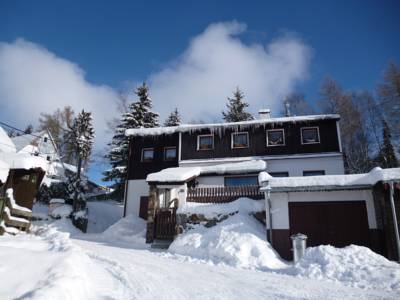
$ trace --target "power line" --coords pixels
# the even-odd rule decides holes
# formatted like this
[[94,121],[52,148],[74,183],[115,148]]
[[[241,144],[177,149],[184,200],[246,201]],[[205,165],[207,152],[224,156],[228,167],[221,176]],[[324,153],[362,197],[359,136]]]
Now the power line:
[[4,122],[0,121],[1,126],[2,125],[18,131],[23,133],[29,135],[39,138],[40,138],[42,137],[31,133],[26,133],[25,131],[15,127]]

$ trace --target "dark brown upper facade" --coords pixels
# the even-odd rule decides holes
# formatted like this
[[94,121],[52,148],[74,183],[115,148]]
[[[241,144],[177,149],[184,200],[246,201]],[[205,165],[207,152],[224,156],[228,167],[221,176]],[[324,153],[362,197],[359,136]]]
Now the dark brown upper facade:
[[129,179],[145,179],[148,174],[159,171],[166,168],[178,166],[179,158],[183,160],[227,158],[237,157],[282,155],[311,154],[340,152],[340,143],[338,135],[337,118],[328,118],[308,120],[298,120],[294,122],[270,122],[262,124],[253,124],[235,127],[229,126],[218,128],[199,128],[195,130],[175,131],[152,135],[135,135],[131,137],[129,163]]

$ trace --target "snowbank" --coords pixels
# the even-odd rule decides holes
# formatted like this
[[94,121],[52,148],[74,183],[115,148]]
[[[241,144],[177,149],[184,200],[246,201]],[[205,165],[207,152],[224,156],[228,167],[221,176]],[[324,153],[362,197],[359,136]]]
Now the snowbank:
[[146,225],[146,221],[140,218],[133,215],[129,215],[126,217],[121,219],[116,223],[108,228],[103,233],[99,235],[102,239],[112,243],[113,242],[126,242],[130,244],[141,244],[145,246]]
[[0,237],[1,246],[0,257],[1,264],[0,271],[0,276],[8,288],[0,288],[0,298],[3,299],[77,299],[89,299],[94,297],[95,289],[90,278],[91,272],[94,271],[87,256],[77,247],[72,244],[69,238],[69,234],[60,232],[54,226],[46,226],[35,232],[39,236],[23,234],[14,237],[8,236]]
[[71,214],[73,210],[71,205],[65,204],[61,204],[61,205],[56,207],[49,212],[49,215],[54,218],[62,218],[69,217]]
[[201,214],[208,218],[212,218],[222,214],[228,214],[237,212],[241,212],[243,214],[249,214],[253,212],[257,212],[265,210],[265,202],[261,200],[255,200],[247,198],[240,198],[236,200],[228,203],[216,204],[207,204],[188,202],[183,206],[178,209],[177,213],[188,214]]
[[328,280],[342,283],[349,286],[361,288],[394,291],[400,292],[400,265],[391,261],[365,247],[352,245],[344,248],[338,248],[328,245],[323,246],[313,247],[308,248],[304,256],[292,269],[288,270],[287,274],[295,275],[320,280]]
[[5,183],[7,180],[9,172],[10,167],[8,166],[10,165],[0,159],[0,181],[1,183]]
[[109,227],[121,219],[123,214],[123,205],[117,202],[113,201],[88,201],[87,205],[89,213],[88,218],[88,224],[87,233],[101,233]]
[[234,212],[239,212],[210,228],[207,228],[201,225],[196,225],[195,227],[178,236],[170,246],[169,251],[176,254],[187,255],[194,258],[209,261],[215,264],[223,264],[231,266],[249,269],[268,270],[278,269],[287,267],[286,263],[281,260],[279,256],[265,239],[265,228],[252,216],[249,213],[261,211],[264,207],[264,201],[257,201],[245,198],[241,198],[233,202],[225,204],[215,205],[188,203],[184,208],[180,209],[179,213],[191,213],[202,214],[208,217],[212,217],[223,214],[228,214]]

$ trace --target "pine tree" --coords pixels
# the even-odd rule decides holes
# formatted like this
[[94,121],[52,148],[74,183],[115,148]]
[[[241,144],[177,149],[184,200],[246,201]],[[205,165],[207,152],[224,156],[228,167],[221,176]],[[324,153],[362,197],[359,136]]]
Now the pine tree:
[[73,208],[75,212],[81,209],[85,200],[86,181],[81,174],[82,167],[88,163],[93,146],[94,132],[92,124],[92,117],[90,112],[86,112],[83,110],[75,119],[67,134],[67,138],[73,147],[74,155],[78,163],[77,166],[77,172],[70,177],[68,186],[70,194],[73,200]]
[[45,184],[42,184],[39,189],[36,196],[37,201],[40,202],[47,204],[49,204],[50,201],[52,197],[51,193],[51,189]]
[[111,149],[105,157],[108,159],[111,165],[111,169],[104,172],[103,181],[113,181],[114,194],[117,199],[122,199],[124,191],[124,185],[127,174],[127,166],[129,147],[129,139],[125,134],[126,129],[135,128],[146,127],[146,128],[159,126],[158,119],[158,114],[151,111],[152,107],[152,103],[148,93],[148,87],[144,82],[142,86],[138,87],[135,93],[139,98],[139,100],[129,105],[126,113],[123,114],[121,119],[115,130],[115,134],[112,139],[111,143],[109,145]]
[[383,122],[383,144],[378,156],[377,159],[378,164],[383,168],[394,168],[399,166],[398,161],[396,157],[394,148],[391,142],[392,137],[391,136],[390,129],[386,121],[384,119]]
[[390,127],[392,135],[392,143],[400,153],[400,89],[400,69],[394,62],[390,62],[387,67],[384,73],[383,83],[379,86],[378,90],[380,103],[380,107],[382,108],[384,116],[386,121]]
[[227,112],[222,112],[223,118],[226,122],[238,122],[242,121],[253,120],[253,116],[249,113],[244,110],[249,106],[249,104],[243,101],[244,97],[244,95],[242,91],[237,87],[235,92],[233,94],[233,98],[228,97]]
[[172,112],[170,114],[167,118],[164,123],[164,126],[177,126],[181,124],[181,117],[179,113],[177,108],[174,108],[176,109]]

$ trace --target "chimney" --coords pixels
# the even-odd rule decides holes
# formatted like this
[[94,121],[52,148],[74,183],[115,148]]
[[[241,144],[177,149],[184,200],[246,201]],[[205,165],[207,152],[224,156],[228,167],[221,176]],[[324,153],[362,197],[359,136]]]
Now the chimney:
[[285,115],[286,117],[290,117],[291,116],[290,111],[290,104],[289,102],[285,102]]
[[269,119],[271,118],[271,114],[270,109],[260,109],[258,112],[260,120],[261,119]]

